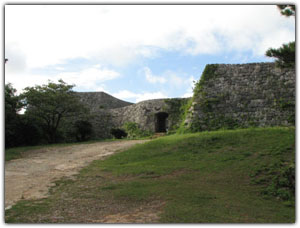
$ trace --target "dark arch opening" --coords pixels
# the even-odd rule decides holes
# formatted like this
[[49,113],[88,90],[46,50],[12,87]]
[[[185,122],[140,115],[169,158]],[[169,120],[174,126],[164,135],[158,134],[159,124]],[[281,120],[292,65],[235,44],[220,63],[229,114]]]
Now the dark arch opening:
[[155,114],[155,132],[166,132],[167,128],[167,123],[168,113],[164,112],[160,112]]

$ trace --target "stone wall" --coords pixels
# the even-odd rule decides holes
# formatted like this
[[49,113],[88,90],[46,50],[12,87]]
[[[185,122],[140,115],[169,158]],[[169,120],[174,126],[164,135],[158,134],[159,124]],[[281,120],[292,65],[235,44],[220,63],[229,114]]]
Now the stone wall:
[[[93,125],[95,133],[95,138],[106,138],[111,137],[110,132],[111,128],[120,128],[127,122],[137,122],[142,130],[154,132],[157,130],[158,116],[158,112],[168,116],[165,123],[166,127],[169,131],[175,131],[183,123],[183,129],[194,131],[213,130],[223,128],[229,129],[238,127],[261,126],[285,126],[294,125],[295,119],[295,69],[281,69],[276,67],[274,63],[252,63],[250,64],[213,64],[207,65],[199,81],[195,86],[193,98],[187,99],[185,98],[157,99],[144,101],[134,104],[120,100],[102,92],[78,93],[83,103],[88,107],[91,112],[91,118],[89,119]],[[191,99],[193,102],[187,102]],[[190,103],[190,107],[186,108]]]
[[133,103],[127,102],[116,98],[106,93],[102,92],[77,92],[76,94],[80,97],[80,101],[88,107],[92,112],[96,112],[100,111],[104,109],[110,109],[124,107],[130,105],[134,104]]
[[114,97],[106,93],[102,92],[76,92],[77,96],[79,96],[80,100],[86,107],[89,111],[89,116],[88,114],[87,120],[92,123],[93,129],[93,138],[111,138],[110,131],[112,123],[111,116],[110,112],[108,110],[127,106],[132,105],[132,103],[121,100]]
[[175,130],[179,126],[182,121],[183,106],[187,103],[188,98],[175,98],[171,99],[156,99],[144,101],[128,106],[116,109],[109,110],[111,115],[112,125],[115,128],[121,128],[125,122],[133,122],[138,123],[141,129],[148,131],[155,132],[155,125],[157,120],[156,114],[161,113],[167,113],[168,115],[166,122],[167,127],[169,131]]
[[187,117],[185,121],[185,128],[193,131],[212,130],[222,128],[227,128],[257,126],[281,126],[294,125],[295,117],[295,69],[281,69],[276,67],[274,63],[252,63],[250,64],[215,64],[207,65],[201,77],[194,90],[193,102],[188,111]]
[[167,113],[168,117],[166,121],[166,126],[169,131],[176,130],[182,121],[183,105],[187,104],[187,98],[157,99],[144,101],[134,104],[120,100],[110,95],[103,92],[81,92],[76,94],[80,97],[80,101],[87,107],[90,112],[88,119],[92,124],[94,132],[93,138],[110,138],[111,136],[110,132],[112,128],[121,128],[127,122],[134,122],[138,124],[142,130],[146,131],[155,132],[155,125],[157,121],[156,113]]

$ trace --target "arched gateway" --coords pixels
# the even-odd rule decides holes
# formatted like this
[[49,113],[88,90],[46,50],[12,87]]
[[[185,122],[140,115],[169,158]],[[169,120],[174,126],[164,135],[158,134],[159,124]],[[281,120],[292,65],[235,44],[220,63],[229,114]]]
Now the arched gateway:
[[167,123],[168,113],[164,112],[160,112],[155,114],[155,132],[166,132],[167,130]]

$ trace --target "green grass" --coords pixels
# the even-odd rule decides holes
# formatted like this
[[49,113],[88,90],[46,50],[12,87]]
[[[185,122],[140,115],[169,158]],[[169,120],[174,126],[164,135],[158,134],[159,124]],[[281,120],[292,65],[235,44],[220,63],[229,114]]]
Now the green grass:
[[[91,165],[81,170],[75,181],[63,181],[52,189],[49,199],[34,201],[22,201],[11,209],[6,211],[6,222],[57,222],[51,219],[51,210],[64,216],[59,222],[79,222],[91,216],[103,216],[107,213],[116,213],[116,208],[128,208],[155,200],[159,200],[165,203],[160,216],[160,222],[165,223],[295,223],[295,206],[294,189],[292,177],[295,160],[295,128],[259,128],[198,133],[166,136],[141,145],[137,145],[126,151],[114,155],[103,161],[94,161]],[[107,208],[102,210],[95,206],[100,205]],[[89,212],[84,214],[84,208],[89,208]]]

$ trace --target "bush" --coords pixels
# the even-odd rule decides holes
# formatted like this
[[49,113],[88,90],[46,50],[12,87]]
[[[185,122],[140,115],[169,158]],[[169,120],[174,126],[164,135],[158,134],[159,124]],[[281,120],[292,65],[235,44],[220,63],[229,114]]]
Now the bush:
[[44,134],[43,133],[42,125],[38,119],[32,118],[29,116],[24,115],[20,117],[21,122],[19,128],[21,135],[20,145],[25,146],[29,145],[31,146],[36,145],[43,144],[47,142],[47,140]]
[[134,122],[126,122],[123,126],[123,127],[128,135],[129,138],[135,138],[140,137],[140,136],[142,133],[140,128],[138,124]]
[[132,139],[133,138],[137,138],[150,136],[152,133],[149,131],[145,131],[141,130],[138,124],[134,122],[126,122],[123,126],[123,127],[128,135],[127,137]]
[[89,121],[81,120],[77,120],[74,125],[75,127],[75,132],[76,140],[79,141],[85,141],[91,137],[93,130],[92,125]]
[[118,128],[112,128],[110,132],[114,137],[114,138],[119,139],[126,137],[127,137],[127,133],[123,130]]

